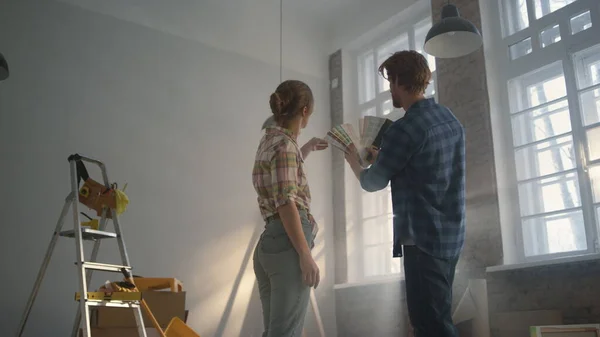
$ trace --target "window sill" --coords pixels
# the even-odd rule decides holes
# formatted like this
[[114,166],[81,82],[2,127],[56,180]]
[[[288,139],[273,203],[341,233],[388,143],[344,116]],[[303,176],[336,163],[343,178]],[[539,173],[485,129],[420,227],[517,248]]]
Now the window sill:
[[595,260],[600,260],[600,253],[595,253],[593,254],[589,254],[564,257],[541,261],[519,263],[506,265],[491,266],[486,268],[486,272],[489,273],[518,270],[533,268],[543,266],[558,265],[570,263],[575,262],[579,262]]
[[361,281],[353,282],[339,284],[335,284],[333,288],[335,290],[349,288],[353,288],[372,285],[378,285],[392,283],[400,283],[404,281],[404,275],[394,275],[392,276],[382,277],[378,278],[365,280]]

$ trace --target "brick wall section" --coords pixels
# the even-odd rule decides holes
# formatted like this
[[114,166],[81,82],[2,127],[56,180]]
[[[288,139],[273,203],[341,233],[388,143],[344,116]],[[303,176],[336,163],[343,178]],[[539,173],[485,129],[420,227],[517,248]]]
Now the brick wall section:
[[[339,284],[347,282],[347,266],[346,231],[346,213],[344,172],[345,166],[345,159],[342,152],[333,150],[332,153],[332,167],[333,173],[332,177],[333,199],[333,218],[335,253],[335,283]],[[337,125],[343,123],[344,107],[343,108],[342,51],[339,50],[330,56],[329,61],[330,97],[330,108],[332,125]],[[335,80],[338,83],[336,88],[331,85]]]
[[369,284],[356,287],[336,289],[336,314],[338,333],[339,337],[381,337],[394,336],[403,337],[408,335],[408,319],[406,306],[404,282],[391,281],[386,283],[376,284]]
[[[598,281],[600,277],[600,260],[554,265],[511,271],[488,273],[488,295],[490,315],[493,321],[494,313],[501,312],[532,310],[562,310],[564,324],[600,323],[600,288]],[[497,332],[492,329],[492,336],[496,336]]]
[[[464,292],[468,278],[485,277],[485,267],[502,263],[502,243],[499,216],[499,208],[497,196],[489,103],[486,80],[485,60],[482,49],[464,57],[452,59],[436,59],[436,65],[438,76],[438,101],[450,108],[465,127],[466,132],[467,190],[467,231],[465,247],[460,259],[456,279],[454,302],[458,301]],[[456,0],[451,3],[457,6],[462,17],[470,21],[481,30],[481,19],[478,1],[466,0]],[[432,12],[433,22],[439,22],[442,8],[448,1],[442,0],[432,0]]]

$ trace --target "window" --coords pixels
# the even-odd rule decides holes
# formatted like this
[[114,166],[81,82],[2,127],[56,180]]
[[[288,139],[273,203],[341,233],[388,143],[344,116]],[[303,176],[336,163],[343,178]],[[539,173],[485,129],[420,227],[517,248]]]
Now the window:
[[[503,33],[509,66],[506,72],[508,107],[506,118],[510,119],[516,186],[515,207],[519,212],[520,224],[519,237],[522,260],[548,259],[558,256],[598,252],[598,232],[600,217],[600,36],[591,32],[590,28],[599,24],[598,8],[593,0],[503,0],[502,13]],[[534,16],[527,12],[527,7],[535,10]],[[557,45],[550,50],[549,45]]]
[[[394,29],[397,35],[383,37],[357,54],[358,78],[358,110],[360,114],[357,118],[369,115],[374,116],[380,116],[395,120],[403,116],[404,111],[393,107],[388,82],[378,74],[378,67],[384,60],[395,52],[403,50],[415,50],[421,53],[427,58],[432,74],[432,80],[426,91],[427,96],[434,96],[436,92],[435,58],[424,53],[423,48],[426,35],[432,24],[429,12],[422,15],[402,29]],[[365,192],[358,185],[356,193],[359,205],[356,217],[357,226],[347,229],[355,232],[348,235],[354,242],[350,245],[362,247],[354,251],[353,260],[358,260],[362,265],[357,268],[358,272],[353,281],[359,281],[388,276],[402,274],[402,259],[392,259],[392,242],[393,238],[391,190],[389,186],[384,190],[373,193]],[[362,252],[360,258],[356,258],[356,251]]]
[[535,10],[535,14],[536,20],[544,16],[560,9],[576,1],[577,0],[534,0]]

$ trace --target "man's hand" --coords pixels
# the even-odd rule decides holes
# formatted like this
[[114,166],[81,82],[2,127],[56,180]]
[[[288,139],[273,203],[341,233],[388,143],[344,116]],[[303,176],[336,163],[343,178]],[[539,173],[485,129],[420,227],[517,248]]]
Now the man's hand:
[[354,144],[351,144],[345,154],[345,158],[348,163],[353,171],[358,180],[359,178],[360,180],[360,175],[363,170],[361,163],[359,154]]
[[306,158],[310,152],[315,151],[320,151],[328,148],[329,143],[325,140],[317,137],[313,137],[312,139],[308,141],[305,145],[302,146],[301,151],[304,158]]
[[379,153],[379,149],[373,146],[367,149],[367,150],[369,154],[368,155],[366,159],[367,159],[368,163],[372,165],[376,160]]

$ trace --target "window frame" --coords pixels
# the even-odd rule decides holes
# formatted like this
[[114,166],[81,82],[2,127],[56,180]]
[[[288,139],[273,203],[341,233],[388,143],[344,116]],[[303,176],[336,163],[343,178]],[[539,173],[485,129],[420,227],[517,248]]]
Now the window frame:
[[[424,49],[415,47],[415,26],[428,19],[433,24],[430,7],[426,7],[412,12],[410,18],[389,28],[369,41],[348,52],[351,69],[356,70],[351,77],[351,89],[352,105],[357,109],[352,114],[353,122],[362,117],[362,112],[371,109],[375,109],[375,116],[391,118],[396,118],[393,113],[384,116],[384,104],[391,98],[387,81],[383,81],[383,89],[379,80],[378,67],[378,59],[377,50],[406,34],[409,49]],[[387,279],[391,277],[404,279],[404,274],[401,258],[398,273],[390,272],[394,267],[392,255],[393,238],[391,236],[388,241],[375,244],[365,244],[363,236],[364,223],[368,218],[363,216],[363,195],[372,193],[363,191],[359,183],[347,186],[355,197],[354,207],[355,211],[353,218],[355,222],[353,229],[362,235],[354,235],[353,245],[361,248],[361,253],[356,256],[355,261],[358,267],[351,282],[367,282]],[[388,245],[390,249],[389,257],[386,261],[389,272],[372,276],[366,276],[365,259],[365,248]],[[361,90],[362,86],[361,81],[364,77],[364,70],[361,66],[363,57],[371,53],[373,54],[373,60],[372,71],[375,76],[374,81],[375,96],[369,101],[361,102],[362,95]],[[435,91],[433,97],[437,98],[438,93],[437,86],[437,69],[432,74],[432,84]],[[374,193],[390,193],[390,185],[384,189]],[[393,216],[393,212],[374,216],[376,217]],[[386,201],[391,203],[391,198]],[[390,205],[386,204],[385,210]]]
[[[503,128],[511,135],[506,137],[511,154],[506,157],[509,170],[513,170],[508,175],[514,186],[511,190],[511,207],[516,214],[510,219],[514,221],[517,258],[520,262],[530,262],[545,261],[575,255],[600,253],[599,238],[599,222],[596,218],[596,208],[598,204],[593,202],[592,188],[588,171],[590,167],[600,163],[600,159],[588,162],[587,136],[586,131],[600,124],[596,123],[587,126],[583,125],[579,96],[580,92],[590,90],[595,86],[584,89],[578,89],[574,57],[577,53],[600,44],[600,34],[594,34],[600,27],[600,4],[593,0],[578,0],[538,19],[535,15],[534,0],[525,0],[527,6],[529,26],[510,35],[503,35],[508,30],[503,26],[502,30],[496,33],[501,35],[498,40],[503,42],[502,47],[505,51],[505,55],[501,61],[503,71],[501,81],[505,84],[500,86],[503,102],[508,107],[512,106],[510,91],[508,87],[509,81],[522,75],[550,65],[556,62],[561,63],[566,89],[566,96],[530,109],[521,109],[526,112],[537,108],[566,100],[570,113],[571,131],[545,139],[541,142],[572,135],[576,166],[573,170],[565,170],[557,174],[565,174],[569,172],[577,172],[581,202],[580,208],[583,216],[586,235],[587,250],[531,256],[525,256],[523,232],[523,219],[532,217],[521,215],[518,189],[519,183],[516,176],[516,148],[530,146],[537,142],[530,142],[516,146],[513,134],[512,118],[514,112],[503,111]],[[570,19],[589,10],[593,28],[571,34]],[[510,46],[530,37],[532,41],[532,49],[530,53],[513,60],[510,56]],[[559,24],[560,40],[544,47],[541,44],[541,32]],[[506,21],[501,5],[499,19],[502,24]],[[542,212],[534,215],[541,216],[556,212]],[[566,213],[570,210],[566,208],[560,211]],[[503,240],[511,239],[503,237]],[[541,176],[534,179],[539,180]],[[595,87],[600,88],[600,84]]]

